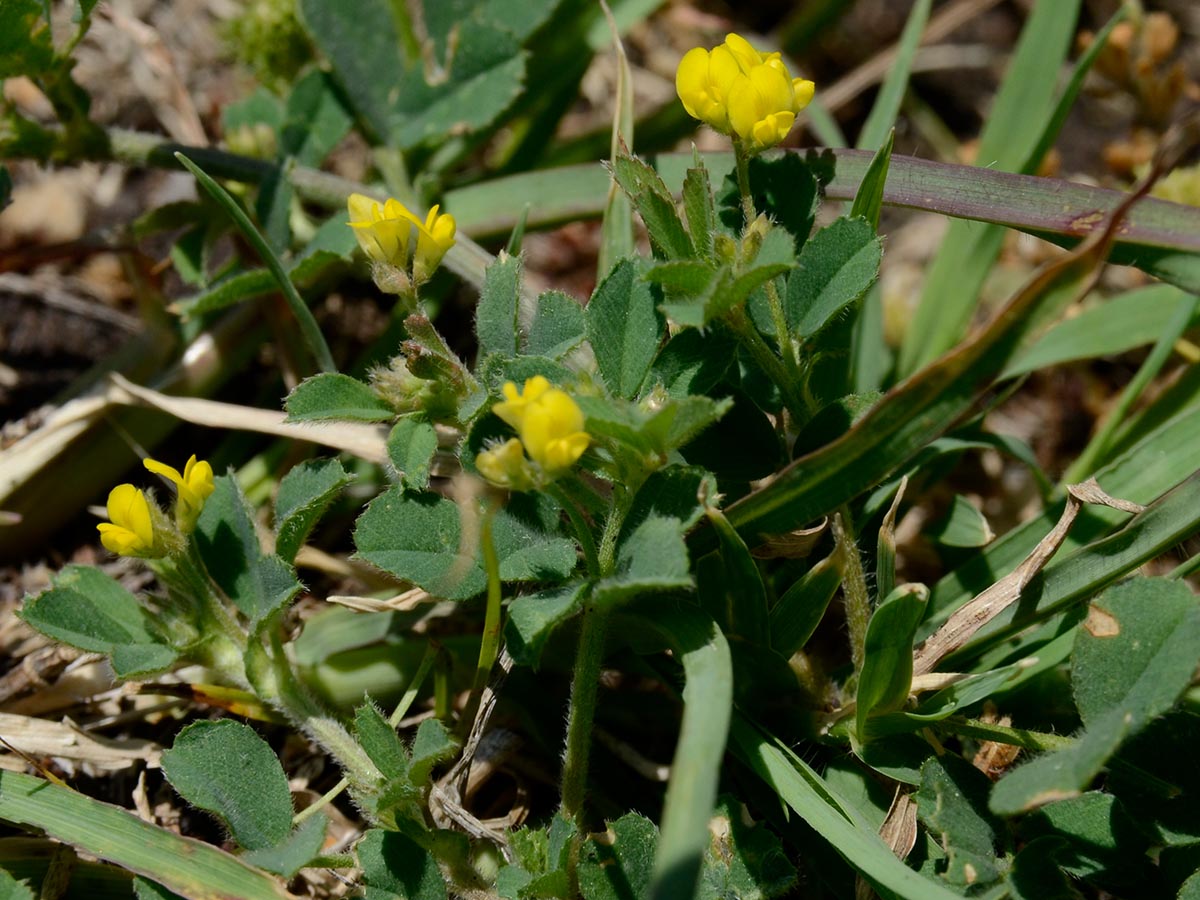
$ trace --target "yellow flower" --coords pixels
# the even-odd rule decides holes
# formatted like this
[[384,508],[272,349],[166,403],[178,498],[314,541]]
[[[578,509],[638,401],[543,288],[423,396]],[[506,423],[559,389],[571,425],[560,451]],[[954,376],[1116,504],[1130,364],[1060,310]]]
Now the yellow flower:
[[[444,255],[455,244],[456,222],[450,214],[440,214],[438,205],[432,206],[424,223],[393,197],[382,204],[365,195],[354,193],[348,199],[349,225],[354,231],[361,248],[370,259],[407,271],[411,270],[413,280],[419,284],[427,280],[436,269]],[[415,247],[412,239],[415,232]]]
[[520,439],[512,438],[502,444],[481,451],[475,458],[476,468],[486,480],[500,487],[516,490],[526,490],[533,485],[533,478]]
[[182,474],[173,467],[149,458],[143,460],[144,466],[150,471],[166,478],[175,484],[178,494],[175,510],[176,523],[182,533],[187,534],[193,531],[206,499],[212,494],[215,488],[212,469],[208,461],[198,461],[194,453],[189,459]]
[[553,386],[541,375],[526,380],[521,392],[510,381],[501,388],[506,399],[493,407],[493,411],[503,420],[515,428],[527,455],[549,475],[563,471],[575,463],[588,447],[591,439],[584,430],[584,416],[576,402],[563,390]]
[[146,556],[154,554],[154,530],[149,502],[144,493],[133,485],[126,483],[114,487],[108,496],[107,509],[110,522],[97,524],[102,544],[109,550],[123,556]]
[[681,59],[676,78],[677,92],[688,113],[722,133],[737,135],[753,153],[773,146],[784,139],[794,123],[796,116],[811,100],[816,88],[812,81],[791,77],[779,53],[761,53],[739,35],[730,33],[723,44],[710,51],[694,47]]
[[522,428],[525,416],[529,408],[551,389],[551,383],[543,376],[538,375],[526,380],[523,389],[519,391],[513,381],[503,384],[502,391],[505,400],[494,405],[493,412],[519,432]]

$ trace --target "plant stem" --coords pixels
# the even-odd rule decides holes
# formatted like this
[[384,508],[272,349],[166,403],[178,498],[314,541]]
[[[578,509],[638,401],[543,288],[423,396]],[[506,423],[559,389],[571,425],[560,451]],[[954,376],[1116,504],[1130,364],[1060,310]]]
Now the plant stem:
[[302,335],[320,368],[325,372],[336,372],[337,368],[326,341],[314,316],[299,294],[277,255],[258,231],[245,213],[233,198],[212,178],[197,165],[181,153],[176,152],[175,156],[183,166],[189,170],[201,185],[230,216],[272,274],[276,281],[296,320]]
[[492,528],[493,509],[488,508],[484,513],[480,531],[480,540],[482,556],[487,579],[487,587],[485,620],[470,702],[466,705],[470,715],[464,714],[463,721],[469,724],[474,718],[474,712],[499,652],[502,606],[502,592],[498,560],[493,539]]
[[551,484],[548,490],[552,497],[557,500],[566,512],[582,549],[588,574],[592,578],[598,578],[600,574],[600,568],[595,539],[590,526],[579,507],[571,497],[557,484]]
[[[799,381],[798,364],[787,321],[785,309],[773,278],[764,285],[764,289],[781,356],[790,381]],[[747,229],[758,217],[750,185],[748,168],[750,155],[741,140],[734,136],[733,141],[736,174],[745,224]]]
[[[579,834],[583,833],[583,809],[595,708],[608,620],[608,610],[594,607],[588,602],[584,607],[581,618],[581,628],[573,675],[562,780],[562,812],[576,823]],[[610,574],[615,567],[617,540],[639,484],[628,484],[615,491],[613,507],[606,521],[597,556],[597,569],[600,577]]]
[[950,717],[937,724],[938,729],[961,736],[976,738],[1038,751],[1051,751],[1064,749],[1075,744],[1075,739],[1065,736],[1016,728],[964,717]]
[[[435,643],[431,643],[417,669],[411,679],[407,689],[388,720],[394,729],[411,707],[425,678],[439,655],[440,647]],[[298,825],[327,805],[350,785],[349,778],[343,777],[331,790],[293,817],[293,826]]]
[[860,555],[857,546],[852,522],[848,509],[844,506],[834,515],[833,527],[845,602],[845,611],[850,641],[854,673],[847,685],[847,692],[855,684],[862,669],[865,655],[865,640],[871,614],[871,605]]
[[562,779],[562,812],[576,823],[579,832],[583,833],[583,810],[595,708],[608,619],[607,611],[592,608],[584,610],[572,684],[567,737]]
[[782,358],[770,347],[750,321],[744,310],[735,308],[726,317],[727,323],[758,365],[779,388],[786,408],[792,419],[794,428],[802,427],[810,418],[809,408],[804,396],[798,389],[800,381],[793,377]]

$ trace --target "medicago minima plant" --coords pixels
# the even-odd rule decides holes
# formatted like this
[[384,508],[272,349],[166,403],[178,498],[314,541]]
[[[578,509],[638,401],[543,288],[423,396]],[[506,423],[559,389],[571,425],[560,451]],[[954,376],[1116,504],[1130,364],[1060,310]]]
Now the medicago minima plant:
[[[349,184],[314,169],[353,122],[380,150],[380,169],[395,184],[398,157],[429,165],[429,184],[448,171],[465,135],[500,128],[512,100],[489,95],[543,31],[502,28],[484,9],[455,32],[462,63],[426,81],[417,65],[402,78],[407,91],[379,94],[356,81],[351,27],[383,29],[376,3],[347,20],[332,4],[301,2],[305,26],[330,62],[300,77],[281,110],[264,99],[230,131],[243,154],[181,150],[169,157],[194,175],[205,198],[192,234],[234,226],[266,267],[228,271],[178,308],[200,322],[273,287],[281,291],[317,372],[293,387],[281,422],[180,402],[124,381],[126,400],[322,443],[343,454],[297,463],[253,500],[238,472],[219,474],[193,454],[181,470],[148,457],[144,479],[110,488],[101,544],[155,576],[134,593],[96,566],[69,565],[19,615],[48,638],[104,656],[119,683],[187,682],[197,701],[230,714],[197,717],[171,738],[161,769],[175,793],[216,818],[228,837],[226,849],[195,843],[66,787],[0,772],[0,818],[41,831],[135,874],[136,896],[283,897],[301,870],[333,869],[377,897],[1069,896],[1068,878],[1088,892],[1193,896],[1195,775],[1185,761],[1195,737],[1200,610],[1187,581],[1190,559],[1154,578],[1134,574],[1200,528],[1194,378],[1124,418],[1107,421],[1058,485],[1017,439],[992,432],[988,415],[1034,369],[1096,354],[1079,325],[1054,323],[1093,286],[1106,260],[1131,261],[1164,281],[1089,313],[1111,317],[1137,303],[1158,312],[1126,415],[1197,314],[1196,211],[1142,197],[1186,144],[1166,139],[1150,173],[1128,196],[1084,191],[1069,202],[1098,204],[1092,228],[1038,196],[1038,179],[893,158],[886,97],[866,150],[802,153],[775,150],[815,98],[780,55],[735,34],[682,55],[677,99],[692,118],[728,138],[729,151],[658,158],[652,165],[616,140],[593,210],[604,217],[603,268],[588,301],[526,284],[515,221],[508,247],[493,258],[466,236],[472,188],[450,190],[437,206]],[[1042,71],[1060,64],[1075,20],[1072,3],[1037,3],[985,137],[1009,168],[1033,170],[1101,47],[1101,37],[1061,95]],[[935,266],[958,265],[962,300],[922,306],[896,355],[876,321],[884,203],[921,205],[994,223],[951,234]],[[396,335],[369,372],[342,371],[301,290],[310,295],[339,265],[364,270],[393,306]],[[298,567],[323,517],[351,516],[356,561],[390,586],[297,615]],[[980,450],[1032,469],[1042,508],[995,539],[976,505],[952,491],[954,463]],[[1037,231],[1067,245],[974,331],[970,306],[998,248],[999,222]],[[42,70],[69,154],[137,153],[139,136],[98,134],[71,103],[69,66],[51,52]],[[340,782],[299,811],[268,734],[299,732],[336,763]],[[948,573],[927,586],[897,572],[897,521],[939,493],[953,496],[926,536]],[[469,353],[435,324],[448,268],[478,288]],[[349,846],[327,847],[328,806],[350,809],[363,832]],[[902,55],[901,88],[929,3],[917,3]],[[307,228],[299,198],[340,208],[325,223]],[[982,182],[993,206],[968,212],[958,193]],[[310,132],[287,126],[296,109],[320,119]],[[638,253],[633,221],[644,227],[649,252]]]

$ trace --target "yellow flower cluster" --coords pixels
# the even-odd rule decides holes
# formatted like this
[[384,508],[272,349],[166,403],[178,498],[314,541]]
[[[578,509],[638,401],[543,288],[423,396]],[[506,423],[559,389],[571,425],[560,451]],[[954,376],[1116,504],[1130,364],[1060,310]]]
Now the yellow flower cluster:
[[677,93],[689,115],[704,122],[722,134],[735,135],[754,153],[782,142],[792,128],[797,114],[808,105],[814,95],[815,85],[811,80],[792,78],[779,52],[761,53],[740,35],[729,33],[724,43],[710,51],[703,48],[693,48],[681,59],[676,76]]
[[346,223],[352,228],[363,252],[372,260],[410,273],[416,285],[425,282],[434,272],[445,254],[455,244],[456,224],[451,214],[439,213],[439,205],[432,206],[424,223],[393,197],[382,203],[364,195],[355,193],[348,198],[348,210],[351,221]]
[[553,478],[572,466],[588,447],[591,438],[584,430],[584,416],[576,402],[563,390],[553,386],[544,376],[535,376],[526,380],[521,391],[510,381],[501,388],[505,399],[493,407],[494,413],[517,431],[518,437],[476,455],[476,466],[482,475],[494,484],[521,490],[531,486],[539,480],[529,466],[530,459],[539,468],[543,476]]
[[[151,505],[144,492],[130,483],[115,486],[108,496],[107,509],[110,521],[97,525],[102,543],[109,550],[120,555],[150,558],[165,556],[170,543],[165,533],[172,530],[160,510]],[[191,455],[182,474],[177,469],[150,458],[142,460],[147,469],[172,481],[176,485],[175,524],[180,534],[189,534],[193,531],[204,504],[215,488],[211,465]]]

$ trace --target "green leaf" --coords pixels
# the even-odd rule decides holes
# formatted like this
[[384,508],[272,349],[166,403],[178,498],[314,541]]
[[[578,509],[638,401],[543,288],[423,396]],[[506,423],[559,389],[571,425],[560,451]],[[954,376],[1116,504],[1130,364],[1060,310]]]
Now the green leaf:
[[635,396],[645,378],[665,332],[665,323],[656,309],[656,301],[651,286],[638,277],[636,262],[626,259],[617,263],[609,274],[597,287],[585,311],[588,338],[594,351],[601,376],[614,395],[627,398]]
[[174,152],[173,157],[195,177],[196,181],[229,216],[265,264],[283,295],[295,319],[300,332],[315,360],[324,372],[336,372],[336,367],[324,337],[311,311],[300,296],[276,252],[255,227],[237,201],[216,181],[182,153]]
[[510,357],[517,355],[519,327],[518,320],[522,266],[520,258],[501,253],[497,259],[486,268],[484,285],[477,308],[476,325],[480,359],[494,352]]
[[1079,895],[1071,886],[1055,859],[1062,854],[1065,843],[1060,837],[1045,837],[1031,842],[1022,848],[1013,859],[1006,881],[1009,896],[1014,900],[1076,900]]
[[459,744],[455,738],[437,718],[422,720],[412,742],[410,767],[408,776],[413,785],[424,786],[428,783],[433,767],[437,764],[453,757],[457,751]]
[[400,832],[373,829],[368,831],[358,844],[356,851],[366,887],[366,900],[447,900],[446,885],[436,861],[431,853]]
[[193,722],[178,734],[171,749],[162,752],[163,773],[179,794],[190,804],[217,816],[227,825],[235,840],[245,849],[256,850],[277,847],[291,834],[292,802],[286,776],[274,752],[266,742],[247,726],[229,719]]
[[210,844],[183,837],[139,819],[133,812],[89,798],[80,792],[18,773],[0,770],[0,820],[44,832],[47,836],[157,882],[181,897],[227,897],[239,900],[290,900],[290,896],[277,879],[254,869]]
[[428,78],[423,64],[411,65],[388,84],[392,106],[390,113],[390,137],[402,148],[407,149],[448,137],[472,133],[492,126],[518,98],[523,87],[526,71],[526,56],[516,35],[506,28],[472,18],[456,23],[457,45],[445,60],[438,60],[446,71],[444,76],[431,73]]
[[320,855],[325,839],[327,821],[324,817],[318,816],[305,821],[281,844],[271,847],[254,850],[243,855],[243,859],[250,864],[290,879]]
[[[466,599],[483,591],[486,583],[477,539],[463,546],[459,510],[453,502],[434,494],[409,494],[397,485],[374,500],[358,520],[354,538],[360,557],[400,578],[413,582],[436,596],[452,600]],[[556,581],[569,575],[577,561],[574,543],[557,535],[557,511],[546,502],[526,497],[515,497],[493,519],[493,538],[500,565],[500,574],[503,581]]]
[[956,494],[947,515],[927,532],[927,536],[936,542],[949,547],[981,547],[991,542],[995,536],[983,514],[969,501],[961,495]]
[[[820,186],[816,173],[817,166],[796,154],[783,154],[773,158],[757,156],[749,161],[748,171],[750,187],[757,211],[767,214],[792,236],[795,248],[798,252],[809,238],[816,213],[822,201]],[[734,233],[740,233],[744,225],[740,196],[736,181],[731,175],[726,180],[720,201],[720,217],[723,224]]]
[[704,510],[708,519],[713,525],[718,535],[719,547],[718,553],[724,569],[725,596],[723,606],[727,617],[725,633],[741,637],[756,645],[766,645],[768,604],[766,590],[760,571],[747,546],[720,511],[712,508]]
[[585,900],[627,900],[646,896],[651,881],[655,848],[658,842],[658,828],[649,820],[633,811],[608,824],[608,831],[613,839],[599,842],[591,838],[585,843],[578,869],[579,890]]
[[713,193],[710,178],[702,159],[697,153],[695,166],[688,169],[683,181],[682,194],[683,207],[691,240],[700,258],[707,258],[711,255],[713,247],[713,238],[717,230],[717,223]]
[[438,438],[433,425],[422,418],[410,415],[401,418],[393,428],[387,440],[388,455],[403,488],[413,491],[422,491],[428,487],[432,460],[438,448]]
[[328,420],[342,420],[368,422],[383,422],[395,419],[395,411],[368,385],[346,374],[326,372],[306,378],[285,398],[285,408],[288,414],[287,422],[300,422]]
[[785,895],[796,883],[797,871],[788,858],[778,838],[763,823],[747,824],[740,802],[726,795],[719,800],[709,827],[714,839],[706,853],[697,897],[701,900],[725,900],[730,897],[745,900],[764,900]]
[[275,168],[261,181],[255,203],[255,215],[268,245],[278,254],[285,254],[291,243],[291,213],[293,200],[295,195],[293,187],[282,168]]
[[153,621],[131,593],[110,577],[94,567],[68,565],[55,577],[51,588],[27,600],[19,615],[22,620],[45,635],[82,650],[103,653],[111,657],[116,677],[123,680],[165,670],[175,662],[177,653],[156,631]]
[[330,76],[319,69],[310,70],[294,84],[287,99],[280,127],[280,142],[283,155],[294,158],[303,166],[318,167],[349,131],[353,120],[340,101]]
[[1005,370],[1001,378],[1015,377],[1043,368],[1073,361],[1120,354],[1137,347],[1152,344],[1166,330],[1184,293],[1171,285],[1156,284],[1130,291],[1095,305],[1057,324],[1032,345],[1018,354]]
[[688,554],[683,539],[684,530],[678,519],[650,516],[634,529],[618,549],[616,566],[613,574],[602,579],[595,586],[592,603],[598,607],[611,608],[644,593],[688,588],[693,584]]
[[4,870],[0,868],[0,900],[34,900],[34,893],[25,883],[17,881],[14,877]]
[[[931,0],[919,0],[912,6],[886,77],[859,135],[857,145],[860,149],[875,150],[887,143],[889,156],[895,125],[908,84],[913,62],[929,17]],[[873,224],[878,224],[875,217]]]
[[266,124],[273,132],[278,132],[284,121],[284,107],[280,99],[267,89],[260,86],[244,98],[225,105],[221,111],[221,119],[222,131],[227,134],[245,128]]
[[859,300],[876,279],[883,245],[871,226],[865,219],[841,218],[815,234],[805,245],[799,259],[799,267],[789,280],[785,304],[789,324],[801,338],[810,339],[816,335],[836,317]]
[[841,571],[832,556],[819,561],[784,593],[771,609],[768,621],[768,631],[771,647],[784,658],[789,658],[797,651],[803,648],[817,628],[841,582]]
[[620,154],[613,165],[613,177],[630,198],[645,224],[655,256],[664,259],[689,259],[695,257],[696,251],[676,209],[674,198],[656,171],[639,158]]
[[365,702],[356,708],[354,721],[356,738],[363,749],[385,778],[391,781],[408,777],[409,768],[409,757],[401,740],[395,729],[383,715],[369,697]]
[[[1073,39],[1080,6],[1079,0],[1039,0],[1026,22],[981,134],[977,158],[991,170],[1034,171],[1041,160],[1033,156],[1042,144],[1044,129],[1052,126],[1059,71],[1065,61]],[[909,374],[955,345],[965,330],[975,309],[977,294],[1000,249],[1005,232],[998,226],[979,227],[952,221],[927,276],[921,302],[901,348],[899,367],[901,376]]]
[[1083,791],[1123,741],[1169,710],[1190,682],[1200,650],[1200,604],[1185,584],[1177,581],[1137,578],[1111,589],[1094,602],[1077,640],[1073,676],[1086,730],[1070,748],[1043,755],[1008,774],[996,784],[990,803],[994,812],[1012,815]]
[[706,330],[686,329],[670,338],[655,360],[651,369],[650,383],[659,382],[673,398],[708,393],[723,379],[736,359],[736,342],[726,330],[715,327]]
[[6,0],[0,8],[0,79],[21,76],[35,77],[50,69],[55,64],[55,54],[50,26],[42,3],[37,0]]
[[654,516],[673,518],[679,521],[685,531],[695,525],[703,514],[702,496],[714,499],[717,495],[717,483],[710,473],[699,467],[673,465],[654,471],[646,480],[638,492],[622,526],[619,543],[624,544],[634,529],[649,517]]
[[660,454],[668,454],[688,444],[732,409],[734,402],[731,398],[714,399],[706,396],[691,396],[668,400],[644,425],[645,435],[653,441]]
[[684,711],[661,818],[661,831],[648,900],[669,900],[694,896],[704,854],[712,839],[708,826],[714,808],[723,762],[733,700],[733,672],[729,646],[713,619],[694,607],[653,604],[645,614],[630,618],[635,629],[659,635],[685,670]]
[[254,624],[258,624],[288,603],[302,588],[290,565],[278,556],[263,553],[255,527],[254,515],[235,479],[228,475],[215,478],[215,490],[206,502],[197,523],[194,540],[208,573],[238,608]]
[[[1196,641],[1200,636],[1195,632],[1200,605],[1195,596],[1182,582],[1163,579],[1136,579],[1112,588],[1092,602],[1086,619],[1077,635],[1072,656],[1072,683],[1075,701],[1085,727],[1094,725],[1129,698],[1140,685],[1149,706],[1170,705],[1174,698],[1167,699],[1172,692],[1177,696],[1187,683],[1143,683],[1147,673],[1168,653],[1185,654],[1188,644],[1177,643],[1189,635]],[[1176,669],[1183,663],[1181,654],[1175,664]]]
[[866,739],[868,718],[875,714],[902,707],[910,694],[913,668],[913,643],[915,632],[923,617],[929,594],[928,589],[919,584],[907,584],[896,588],[875,610],[869,622],[864,647],[864,660],[857,691],[856,726],[860,741]]
[[1186,880],[1179,890],[1176,900],[1200,900],[1200,871],[1197,871]]
[[739,713],[734,718],[731,733],[733,753],[773,789],[777,795],[858,871],[867,881],[889,895],[906,900],[961,900],[960,895],[908,868],[879,837],[876,827],[826,784],[814,770],[776,738],[770,737]]
[[1087,879],[1107,890],[1130,896],[1164,896],[1166,892],[1161,871],[1150,861],[1151,843],[1141,826],[1142,822],[1133,818],[1116,797],[1102,792],[1089,792],[1076,797],[1047,805],[1021,822],[1020,835],[1023,841],[1056,839],[1061,848],[1055,856],[1058,864],[1074,877]]
[[1002,827],[987,810],[987,794],[990,783],[985,775],[961,758],[952,754],[931,757],[921,766],[921,785],[915,796],[920,819],[938,839],[946,854],[946,869],[941,874],[950,884],[962,887],[984,886],[997,880],[1001,874],[996,855],[996,845],[1002,833]]
[[280,482],[275,504],[276,554],[287,563],[293,563],[297,552],[321,517],[344,488],[352,481],[354,476],[346,471],[336,459],[305,461],[292,468]]
[[[894,142],[895,132],[893,128],[877,151],[860,184],[849,214],[849,218],[863,218],[868,222],[873,230],[878,231],[879,222],[883,203],[883,193],[891,158]],[[924,0],[924,6],[927,14],[930,0]],[[918,10],[914,6],[913,15]]]
[[571,582],[564,586],[534,594],[515,597],[509,605],[507,623],[505,627],[506,645],[517,664],[538,668],[542,651],[551,634],[560,624],[574,616],[579,610],[587,593],[587,586],[581,582]]
[[586,332],[586,322],[584,310],[574,298],[560,291],[546,291],[538,296],[523,352],[529,355],[560,359],[573,350],[584,340]]

